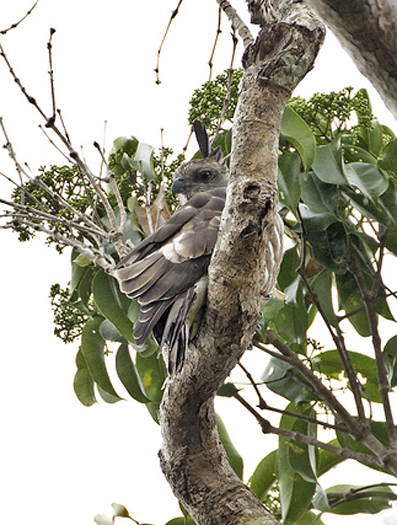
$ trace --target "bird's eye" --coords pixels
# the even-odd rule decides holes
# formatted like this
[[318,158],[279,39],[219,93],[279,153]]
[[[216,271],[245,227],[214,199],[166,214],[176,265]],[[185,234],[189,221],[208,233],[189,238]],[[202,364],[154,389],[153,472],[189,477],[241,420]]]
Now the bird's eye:
[[207,170],[202,170],[204,171],[199,172],[199,177],[201,181],[207,181],[211,179],[212,175],[211,171]]

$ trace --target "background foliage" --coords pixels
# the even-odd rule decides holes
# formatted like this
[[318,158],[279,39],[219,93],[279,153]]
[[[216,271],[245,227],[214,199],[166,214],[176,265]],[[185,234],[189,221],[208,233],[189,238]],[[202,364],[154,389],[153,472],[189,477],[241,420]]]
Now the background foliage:
[[[333,391],[343,389],[348,396],[357,397],[357,384],[361,405],[372,415],[372,407],[384,401],[379,384],[390,390],[397,385],[397,335],[385,343],[380,354],[375,341],[379,316],[394,324],[390,303],[396,292],[383,283],[382,267],[385,254],[397,255],[396,194],[397,162],[397,140],[392,131],[374,119],[366,92],[346,89],[340,93],[318,94],[308,101],[296,97],[289,102],[283,117],[280,141],[279,170],[280,210],[288,241],[278,281],[279,293],[264,304],[255,344],[259,351],[266,351],[269,332],[300,357],[309,370]],[[80,338],[74,386],[77,397],[86,406],[94,405],[98,396],[110,404],[121,399],[109,376],[109,362],[114,362],[119,379],[133,400],[145,404],[155,422],[167,371],[152,338],[141,348],[134,343],[133,328],[140,306],[121,294],[114,279],[84,256],[72,251],[72,279],[66,288],[54,284],[51,290],[56,335],[68,343]],[[308,524],[324,512],[347,514],[358,512],[376,513],[389,506],[395,496],[389,486],[358,487],[345,485],[323,488],[319,478],[344,459],[340,455],[280,435],[279,447],[260,462],[249,481],[250,488],[287,524]],[[175,205],[170,195],[161,190],[170,180],[183,155],[171,160],[172,150],[167,148],[157,152],[134,137],[116,139],[107,167],[114,174],[128,218],[123,240],[133,245],[170,214]],[[261,376],[252,379],[252,385],[265,407],[263,390],[268,388],[285,399],[279,427],[317,440],[320,431],[317,423],[333,419],[312,382],[286,360],[273,356]],[[41,179],[51,191],[45,191],[32,183],[16,189],[13,196],[15,202],[46,210],[67,221],[71,217],[51,197],[51,192],[61,193],[77,210],[90,215],[104,225],[107,220],[105,213],[74,168],[53,166],[42,171]],[[215,145],[220,145],[225,157],[230,153],[232,120],[241,72],[237,71],[230,78],[227,73],[206,84],[192,96],[189,122],[198,117],[206,123]],[[325,436],[333,447],[373,454],[332,423]],[[343,328],[347,322],[360,338],[373,338],[373,354],[361,352],[361,345],[344,353]],[[218,427],[232,466],[239,476],[243,477],[243,460],[235,449],[220,420]],[[321,318],[335,345],[313,340],[308,333],[316,318]],[[374,421],[371,415],[371,430],[382,443],[387,444],[389,437],[384,420]],[[229,382],[218,394],[242,401],[240,387]],[[14,225],[22,241],[34,236],[34,228]],[[103,185],[115,210],[118,204],[105,180]],[[62,251],[63,247],[49,235],[47,241]],[[114,247],[110,243],[105,250],[116,258]],[[380,377],[380,362],[384,365],[386,377]],[[225,98],[231,100],[225,112]],[[227,90],[229,77],[232,88]]]

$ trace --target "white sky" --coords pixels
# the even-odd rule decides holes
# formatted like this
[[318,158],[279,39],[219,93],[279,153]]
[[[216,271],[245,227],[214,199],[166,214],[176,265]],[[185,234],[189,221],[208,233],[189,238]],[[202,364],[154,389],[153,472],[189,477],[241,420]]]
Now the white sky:
[[[52,315],[48,298],[50,285],[56,282],[68,283],[70,270],[68,259],[43,246],[40,238],[28,244],[20,244],[12,233],[1,231],[0,281],[1,285],[0,319],[1,327],[0,416],[3,424],[0,436],[0,522],[9,525],[33,524],[90,525],[96,513],[111,514],[111,501],[123,503],[136,520],[159,525],[179,514],[176,502],[159,469],[157,454],[160,447],[160,432],[142,405],[124,401],[114,405],[100,403],[89,409],[81,406],[73,394],[74,360],[78,345],[66,346],[53,336]],[[48,66],[46,47],[50,26],[57,29],[53,42],[57,106],[61,108],[75,146],[81,145],[94,170],[100,163],[92,145],[94,139],[102,143],[103,123],[107,120],[107,152],[116,136],[135,134],[139,140],[159,146],[160,128],[164,128],[165,144],[180,150],[188,136],[187,119],[188,101],[194,89],[208,78],[208,62],[216,27],[217,7],[214,0],[184,1],[164,48],[161,65],[161,86],[155,84],[156,53],[170,14],[178,1],[154,0],[146,2],[130,0],[41,0],[33,14],[17,29],[10,32],[2,41],[18,74],[28,89],[50,113]],[[24,99],[8,74],[4,64],[0,62],[0,112],[21,162],[29,162],[33,170],[43,164],[63,162],[37,128],[40,118]],[[381,121],[396,130],[397,126],[375,92],[332,38],[328,38],[314,69],[299,86],[297,93],[309,97],[313,92],[337,90],[350,85],[369,88],[375,113]],[[250,417],[231,401],[221,401],[219,410],[237,447],[246,459],[247,479],[261,458],[278,445],[274,437],[263,437]],[[31,6],[31,0],[0,3],[1,30],[21,18]],[[385,525],[391,513],[376,516],[334,517],[323,518],[327,524]],[[224,20],[222,40],[214,64],[215,75],[229,66],[230,29]],[[343,466],[343,482],[360,483],[382,479],[353,463]],[[13,167],[4,150],[0,155],[0,171],[13,175]],[[9,188],[0,179],[0,193],[8,195]],[[245,12],[243,0],[233,3]]]

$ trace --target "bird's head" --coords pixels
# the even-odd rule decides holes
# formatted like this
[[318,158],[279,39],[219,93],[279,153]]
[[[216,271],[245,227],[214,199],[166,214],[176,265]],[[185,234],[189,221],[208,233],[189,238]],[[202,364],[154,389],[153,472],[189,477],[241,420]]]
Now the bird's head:
[[228,169],[222,159],[222,154],[219,146],[215,149],[211,147],[207,133],[204,127],[199,121],[194,121],[193,126],[203,159],[194,159],[184,163],[177,169],[174,175],[174,181],[171,188],[174,196],[179,195],[179,200],[183,203],[198,192],[207,191],[220,187],[226,187],[228,182]]

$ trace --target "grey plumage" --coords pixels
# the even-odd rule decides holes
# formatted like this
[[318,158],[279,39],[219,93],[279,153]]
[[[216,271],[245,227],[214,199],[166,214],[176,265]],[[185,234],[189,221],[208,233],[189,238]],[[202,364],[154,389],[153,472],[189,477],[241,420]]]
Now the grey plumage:
[[134,336],[137,344],[143,344],[152,332],[156,340],[168,358],[169,373],[175,373],[182,366],[187,346],[197,331],[202,306],[205,300],[208,266],[216,242],[220,220],[225,201],[227,180],[228,175],[226,166],[222,163],[220,149],[211,149],[204,127],[198,129],[200,150],[208,156],[185,163],[177,169],[172,187],[173,193],[181,195],[183,204],[159,229],[136,245],[129,254],[120,261],[116,268],[115,274],[124,293],[133,299],[137,299],[141,306],[140,314],[134,329]]

